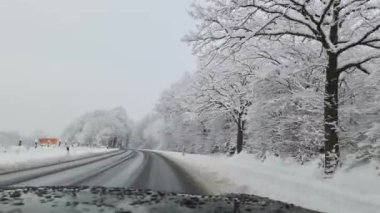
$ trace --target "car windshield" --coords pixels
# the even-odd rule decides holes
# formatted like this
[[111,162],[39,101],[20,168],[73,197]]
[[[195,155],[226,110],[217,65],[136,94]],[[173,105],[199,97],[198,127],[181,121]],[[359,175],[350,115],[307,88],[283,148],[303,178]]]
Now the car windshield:
[[5,0],[0,2],[0,212],[348,212],[380,212],[380,0],[167,0],[163,1],[75,0]]

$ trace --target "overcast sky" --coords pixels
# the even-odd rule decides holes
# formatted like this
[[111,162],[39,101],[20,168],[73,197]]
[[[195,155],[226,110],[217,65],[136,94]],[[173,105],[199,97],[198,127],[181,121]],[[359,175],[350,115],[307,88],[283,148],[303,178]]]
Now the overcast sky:
[[3,0],[0,3],[0,131],[17,131],[23,134],[30,134],[37,130],[43,130],[52,135],[59,135],[67,124],[77,117],[89,111],[123,106],[131,119],[138,120],[151,111],[161,92],[182,76],[184,72],[194,70],[195,59],[191,54],[191,48],[180,41],[184,34],[194,26],[193,22],[186,12],[189,8],[190,0],[147,0],[141,1],[113,0]]

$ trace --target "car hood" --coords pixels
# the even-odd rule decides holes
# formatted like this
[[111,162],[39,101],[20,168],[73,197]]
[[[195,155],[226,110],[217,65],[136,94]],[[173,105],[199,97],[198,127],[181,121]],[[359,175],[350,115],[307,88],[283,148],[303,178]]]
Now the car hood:
[[6,188],[0,189],[0,212],[138,212],[158,212],[182,212],[186,213],[197,212],[315,212],[295,206],[291,204],[287,204],[265,198],[250,195],[236,194],[229,194],[216,196],[194,195],[161,192],[157,191],[120,188],[94,187],[73,187],[57,186],[55,187],[36,187]]

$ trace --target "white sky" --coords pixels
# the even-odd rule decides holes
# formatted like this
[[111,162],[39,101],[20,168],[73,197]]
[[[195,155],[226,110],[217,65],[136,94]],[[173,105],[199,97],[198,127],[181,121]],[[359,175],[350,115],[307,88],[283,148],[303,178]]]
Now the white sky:
[[2,0],[0,3],[0,131],[17,131],[23,134],[30,134],[37,130],[42,130],[52,135],[59,134],[72,120],[86,112],[98,109],[108,109],[122,105],[132,119],[138,120],[151,111],[161,92],[182,76],[184,72],[194,70],[195,59],[191,54],[191,48],[179,40],[195,25],[187,13],[191,0],[147,0],[141,1],[115,0]]

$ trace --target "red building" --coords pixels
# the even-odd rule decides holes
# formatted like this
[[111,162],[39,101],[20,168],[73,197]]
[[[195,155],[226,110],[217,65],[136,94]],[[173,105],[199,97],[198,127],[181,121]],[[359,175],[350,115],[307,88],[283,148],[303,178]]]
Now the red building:
[[59,141],[59,139],[57,138],[39,138],[39,145],[58,145]]

